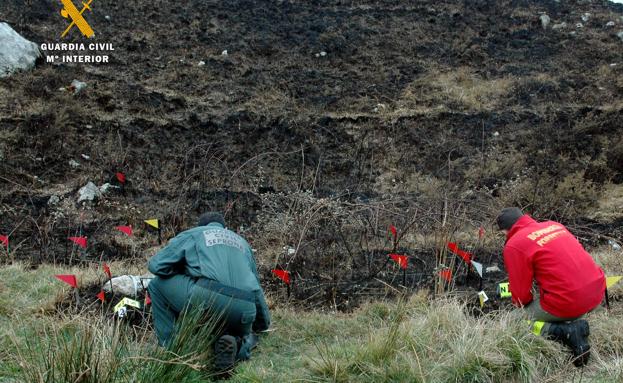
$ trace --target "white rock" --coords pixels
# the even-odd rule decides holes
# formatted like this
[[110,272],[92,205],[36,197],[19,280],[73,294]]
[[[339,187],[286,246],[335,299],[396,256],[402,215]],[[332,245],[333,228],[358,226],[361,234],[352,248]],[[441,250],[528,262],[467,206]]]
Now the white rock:
[[554,24],[552,27],[553,30],[563,29],[567,27],[567,26],[566,22],[561,22],[563,23]]
[[69,161],[69,165],[73,168],[78,168],[80,165],[80,163],[72,159],[72,160]]
[[16,32],[6,23],[0,21],[0,78],[6,77],[19,70],[28,70],[33,68],[37,59],[41,56],[38,46],[34,43],[25,39]]
[[583,28],[583,24],[581,23],[577,23],[576,26],[576,28]]
[[121,295],[134,298],[148,286],[154,275],[137,276],[131,275],[121,275],[123,276],[114,277],[109,281],[106,282],[102,287],[105,292],[110,293],[111,291],[111,282],[112,284],[112,290],[115,295]]
[[97,186],[92,182],[89,181],[89,182],[78,191],[79,196],[78,201],[79,203],[85,201],[92,201],[100,197],[101,193]]
[[494,137],[497,137],[501,134],[497,131],[495,131],[493,134]]
[[606,27],[612,27],[616,25],[617,24],[613,21],[608,21],[610,22],[606,23]]
[[48,205],[51,206],[53,206],[59,203],[60,201],[60,197],[56,196],[57,195],[53,195],[49,198],[48,203]]
[[110,183],[106,183],[99,187],[99,191],[103,194],[107,193],[110,189],[119,189],[119,186],[113,185],[110,184]]
[[221,54],[223,56],[227,56],[228,55],[228,51],[227,50],[223,50]]
[[108,15],[106,15],[105,18],[108,22],[109,21],[111,20],[111,17]]
[[322,57],[324,57],[328,54],[324,51],[322,51],[318,54]]
[[296,252],[297,251],[293,248],[291,247],[290,246],[287,250],[288,255],[294,255]]
[[540,19],[543,29],[547,29],[548,25],[549,25],[551,20],[549,16],[546,14],[544,14],[540,16]]
[[81,157],[86,160],[89,160],[90,158],[91,157],[85,154],[81,154]]
[[205,64],[205,61],[199,61],[198,66],[199,66],[202,67],[200,66],[205,66],[206,62]]
[[485,272],[488,273],[500,272],[501,271],[497,265],[492,265],[494,266],[490,266],[485,269]]
[[589,13],[584,13],[581,17],[582,21],[584,22],[588,22],[590,18],[591,14]]
[[78,80],[74,79],[71,83],[70,87],[73,91],[74,94],[78,94],[87,87],[87,84]]
[[621,245],[620,245],[616,242],[612,240],[608,240],[608,244],[610,245],[613,250],[617,251],[621,250]]

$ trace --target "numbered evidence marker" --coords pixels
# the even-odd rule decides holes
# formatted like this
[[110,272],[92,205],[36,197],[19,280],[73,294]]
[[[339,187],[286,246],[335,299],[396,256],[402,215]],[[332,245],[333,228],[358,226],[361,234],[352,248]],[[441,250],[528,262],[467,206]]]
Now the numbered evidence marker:
[[125,297],[122,299],[114,306],[113,311],[115,313],[120,317],[118,318],[122,318],[126,315],[127,311],[127,310],[126,306],[135,307],[133,308],[141,309],[141,305],[138,301]]
[[501,298],[510,298],[512,295],[510,291],[509,284],[510,283],[506,282],[504,283],[500,283],[498,287],[498,292]]
[[478,291],[478,295],[481,309],[483,307],[485,302],[488,301],[488,297],[485,292],[484,290],[479,292]]

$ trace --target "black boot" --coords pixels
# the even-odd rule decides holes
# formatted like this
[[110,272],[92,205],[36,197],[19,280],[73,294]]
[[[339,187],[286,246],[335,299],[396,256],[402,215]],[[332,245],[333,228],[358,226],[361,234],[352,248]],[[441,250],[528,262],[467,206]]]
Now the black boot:
[[231,372],[234,366],[238,349],[236,338],[230,335],[222,335],[216,342],[214,348],[214,363],[217,377],[222,378],[226,378]]
[[551,323],[548,332],[548,337],[563,344],[572,350],[574,358],[573,360],[575,367],[580,367],[586,365],[590,356],[590,346],[588,342],[588,337],[590,333],[589,325],[586,320],[576,320],[571,322]]

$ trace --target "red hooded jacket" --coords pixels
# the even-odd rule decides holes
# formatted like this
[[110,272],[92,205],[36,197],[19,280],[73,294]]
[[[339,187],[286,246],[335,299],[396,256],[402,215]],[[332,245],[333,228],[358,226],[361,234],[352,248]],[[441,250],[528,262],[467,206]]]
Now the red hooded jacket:
[[562,318],[572,318],[580,316],[595,308],[603,300],[606,286],[604,273],[573,235],[561,224],[553,221],[539,222],[525,214],[513,225],[508,233],[504,251],[504,262],[508,274],[513,303],[520,306],[529,304],[533,298],[531,290],[533,277],[538,284],[541,307],[549,313]]

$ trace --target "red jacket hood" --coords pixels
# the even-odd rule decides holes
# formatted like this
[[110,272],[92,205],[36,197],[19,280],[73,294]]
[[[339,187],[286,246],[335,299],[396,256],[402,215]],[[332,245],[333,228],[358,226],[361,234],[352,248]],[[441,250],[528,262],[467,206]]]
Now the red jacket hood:
[[526,214],[519,218],[511,228],[508,233],[506,239],[507,243],[513,235],[514,235],[519,231],[529,225],[537,223],[532,217]]

